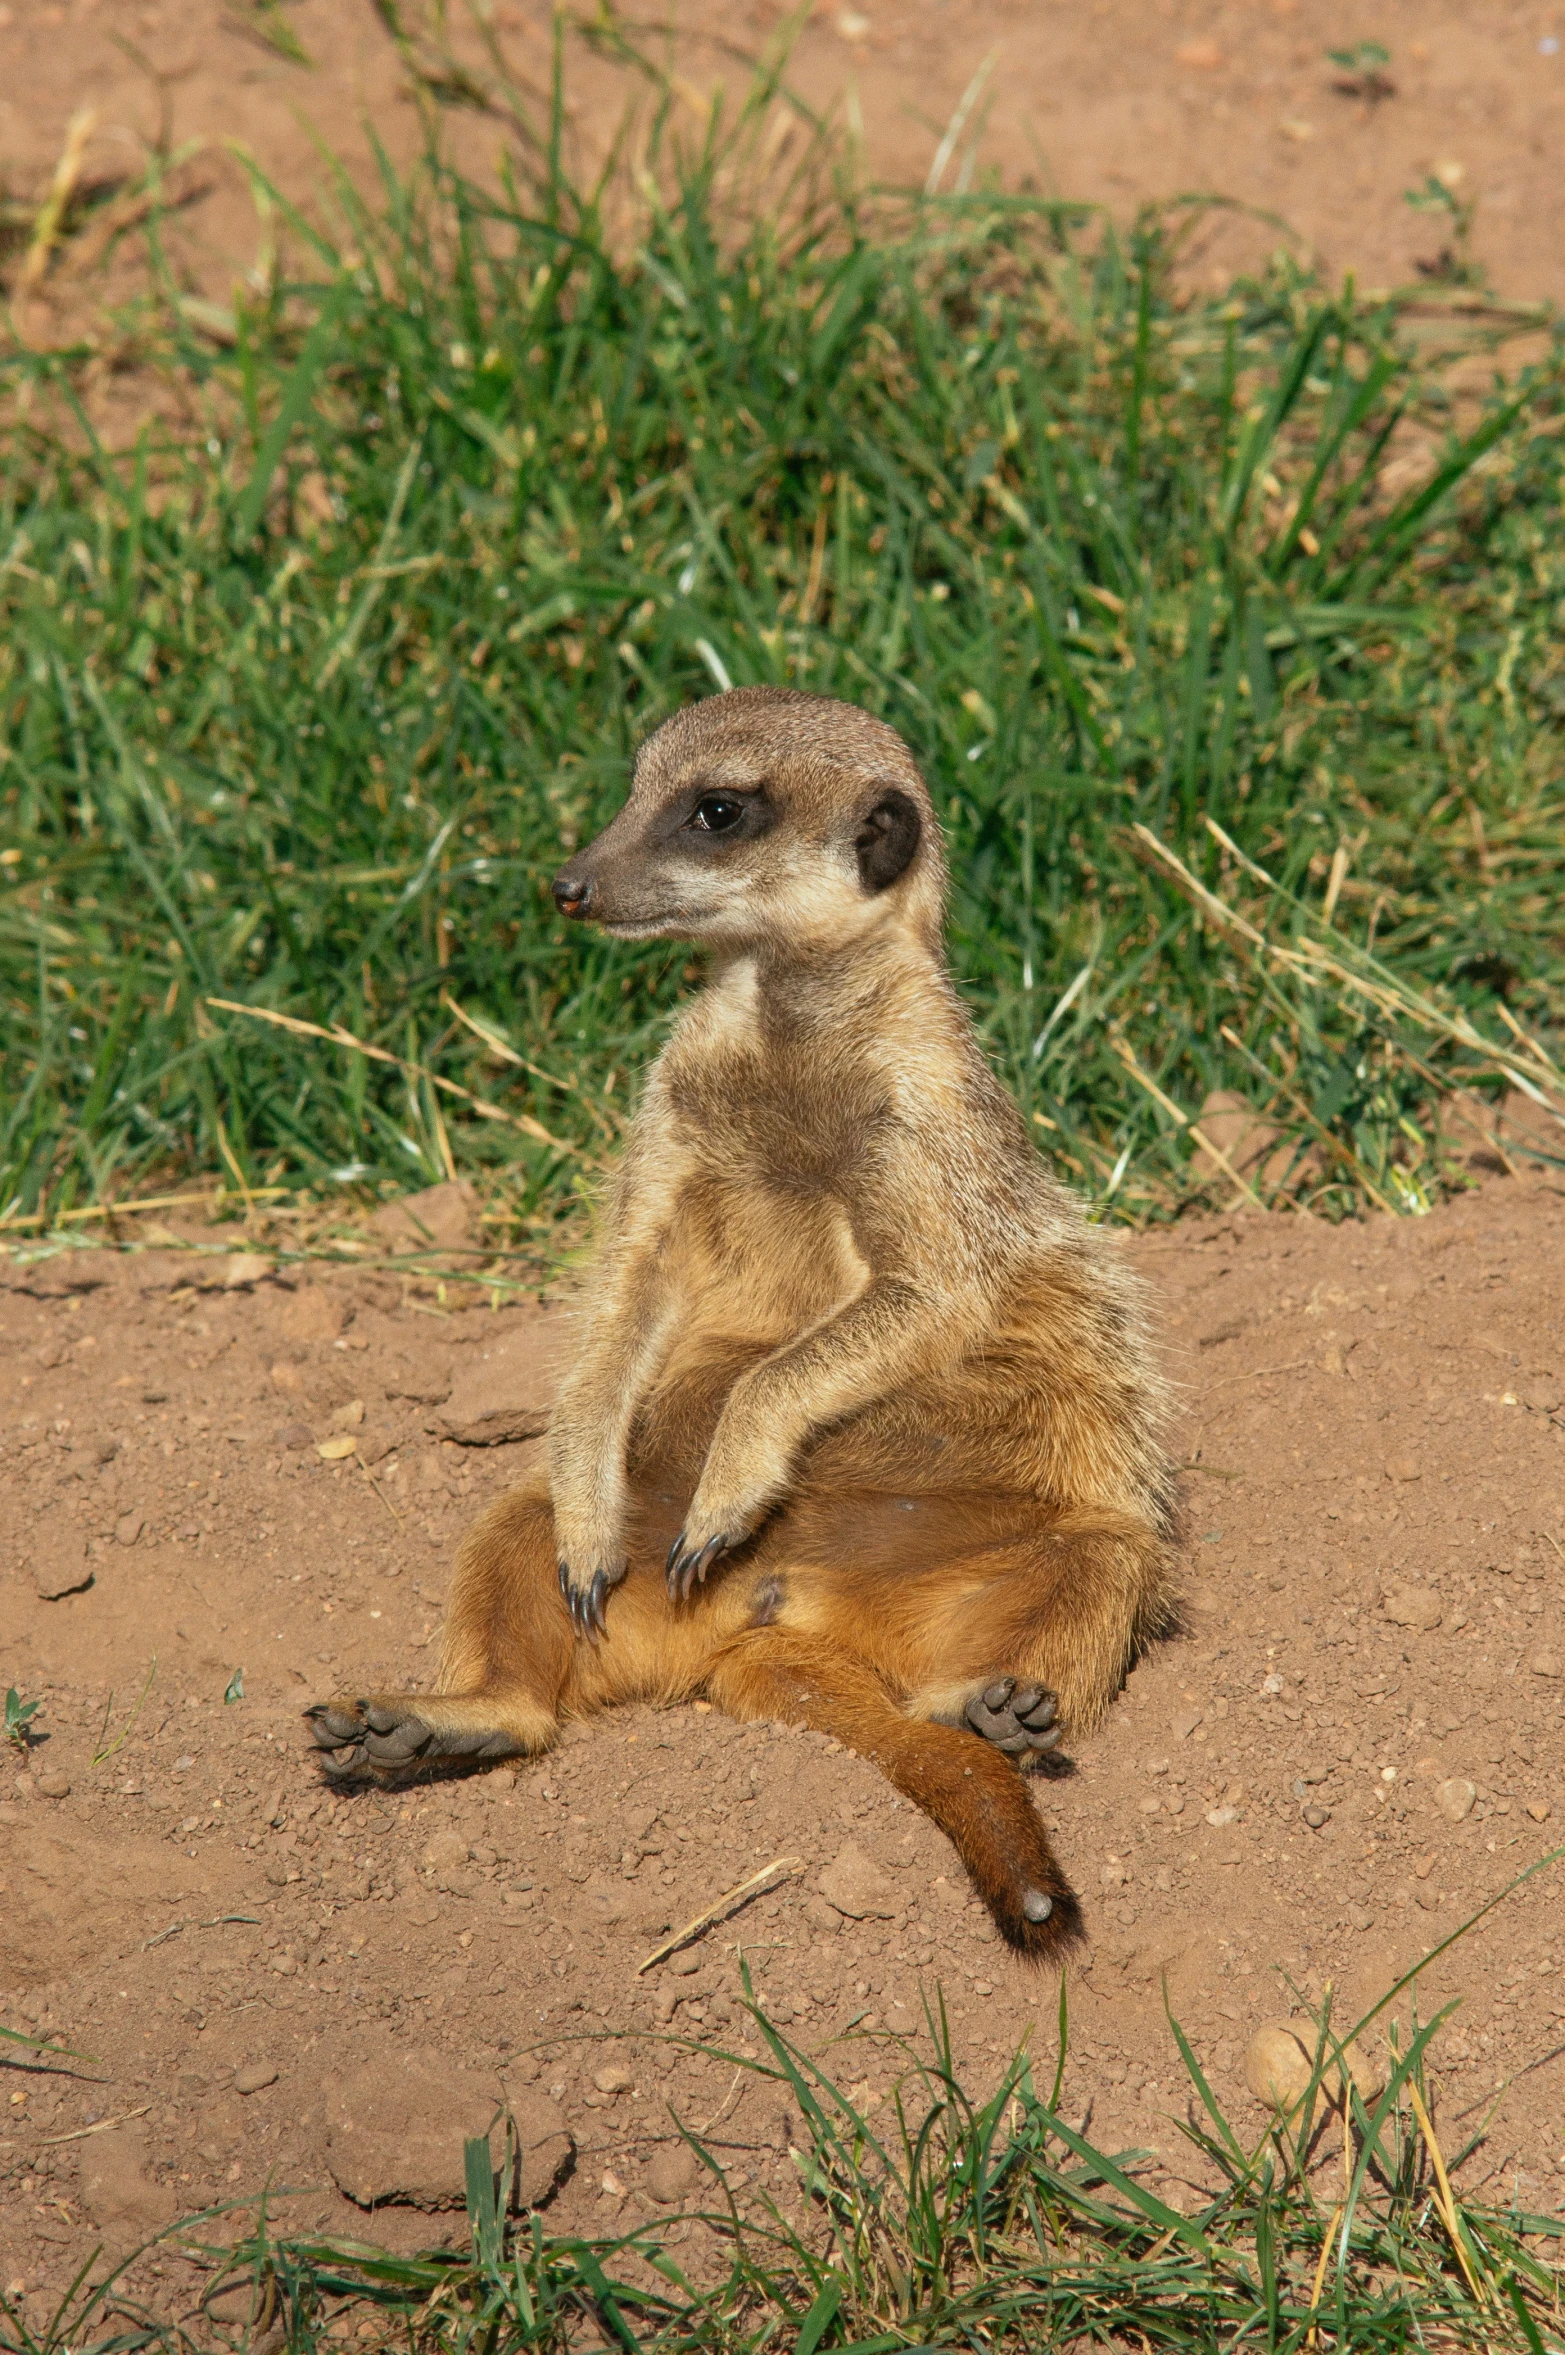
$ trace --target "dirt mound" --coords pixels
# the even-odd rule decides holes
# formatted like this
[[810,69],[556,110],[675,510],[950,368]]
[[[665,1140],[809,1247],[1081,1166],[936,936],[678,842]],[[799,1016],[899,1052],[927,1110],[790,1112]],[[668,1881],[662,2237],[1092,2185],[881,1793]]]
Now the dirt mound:
[[[783,2193],[795,2126],[778,2094],[648,2033],[672,2026],[739,2054],[760,2049],[738,1987],[743,1958],[775,2021],[879,2105],[899,2063],[880,2031],[922,2035],[923,1997],[943,1985],[962,2066],[979,2085],[1025,2035],[1052,2053],[1057,1991],[1008,1959],[940,1837],[867,1766],[815,1736],[693,1709],[615,1712],[531,1765],[389,1797],[324,1791],[302,1744],[299,1707],[329,1689],[427,1675],[454,1540],[541,1443],[454,1444],[448,1402],[482,1395],[485,1357],[531,1405],[530,1350],[558,1355],[559,1309],[453,1307],[353,1271],[220,1284],[221,1264],[164,1250],[11,1261],[0,1289],[1,1448],[0,1681],[41,1702],[31,1757],[0,1785],[0,2015],[98,2059],[7,2071],[0,2190],[6,2280],[62,2283],[90,2235],[288,2184],[287,2218],[364,2237],[366,2196],[380,2237],[411,2243],[459,2230],[460,2152],[418,2089],[460,2078],[469,2131],[487,2102],[525,2117],[520,2191],[570,2230],[631,2218],[694,2184],[670,2111],[707,2133],[738,2179]],[[1499,1178],[1427,1219],[1327,1228],[1301,1217],[1212,1219],[1124,1245],[1163,1296],[1171,1368],[1183,1386],[1188,1630],[1140,1664],[1104,1730],[1039,1797],[1088,1906],[1092,1947],[1072,1979],[1068,2103],[1112,2143],[1154,2147],[1163,2184],[1184,2170],[1163,1989],[1246,2132],[1263,2123],[1243,2076],[1250,2035],[1332,1981],[1348,2006],[1381,1988],[1560,1836],[1565,1799],[1565,1199],[1554,1184]],[[1533,2204],[1557,2204],[1565,1953],[1551,1868],[1432,1970],[1422,2003],[1462,1995],[1435,2087],[1447,2150],[1458,2150],[1511,2083],[1462,2180],[1514,2177]],[[637,1972],[662,1935],[776,1858],[803,1868],[669,1963]],[[51,1598],[34,1573],[74,1544],[91,1582]],[[345,2159],[346,2119],[374,2166]]]

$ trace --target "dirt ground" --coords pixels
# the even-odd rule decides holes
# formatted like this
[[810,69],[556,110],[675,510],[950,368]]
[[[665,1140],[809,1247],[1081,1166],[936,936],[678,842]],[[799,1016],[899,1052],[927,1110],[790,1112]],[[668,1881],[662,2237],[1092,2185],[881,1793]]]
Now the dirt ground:
[[[1239,210],[1210,218],[1192,265],[1218,285],[1289,236],[1335,282],[1348,271],[1366,288],[1406,283],[1440,260],[1452,224],[1405,201],[1435,173],[1476,213],[1475,253],[1502,294],[1523,301],[1565,297],[1558,146],[1565,121],[1565,10],[1541,0],[1178,0],[820,0],[797,41],[791,79],[806,98],[860,132],[870,175],[923,184],[937,162],[947,190],[975,171],[1132,216],[1139,204],[1195,192],[1232,199]],[[13,197],[41,197],[85,108],[83,178],[105,184],[141,171],[151,149],[199,148],[171,178],[181,205],[164,238],[176,280],[219,302],[246,271],[267,271],[269,240],[239,156],[242,150],[293,197],[331,213],[317,137],[367,180],[372,132],[399,162],[415,152],[419,131],[403,68],[368,0],[6,0],[0,7],[0,177]],[[668,9],[623,8],[626,23],[678,27],[677,60],[691,107],[720,79],[732,89],[788,13],[774,0],[678,0]],[[119,286],[99,272],[116,218],[111,208],[13,315],[28,339],[46,342],[80,324],[82,295]],[[635,82],[578,41],[570,54],[571,142],[579,167],[601,152]],[[495,0],[487,12],[518,76],[541,100],[548,83],[552,0]],[[502,136],[495,121],[454,110],[447,131],[470,166],[487,168]],[[1326,52],[1377,41],[1391,57],[1369,93]],[[303,56],[280,54],[277,27]]]
[[[272,2194],[280,2217],[406,2245],[461,2228],[459,2123],[481,2132],[503,2092],[520,2119],[523,2189],[562,2230],[607,2230],[700,2193],[672,2119],[705,2129],[738,2185],[785,2195],[798,2123],[776,2091],[691,2048],[760,2049],[738,1997],[742,1961],[778,2024],[880,2113],[939,1982],[968,2080],[981,2088],[1024,2037],[1052,2068],[1058,1991],[1002,1951],[943,1840],[864,1764],[817,1736],[692,1708],[613,1712],[535,1763],[397,1795],[334,1796],[303,1744],[300,1705],[330,1689],[427,1675],[454,1541],[529,1456],[569,1319],[562,1305],[469,1306],[377,1271],[294,1270],[171,1248],[8,1255],[0,1283],[0,1681],[41,1706],[0,1797],[0,2017],[96,2057],[0,2064],[0,2281],[39,2311],[98,2236],[119,2249],[193,2207]],[[1552,1845],[1565,1816],[1565,1190],[1553,1178],[1496,1178],[1424,1219],[1328,1227],[1302,1216],[1209,1218],[1125,1243],[1161,1297],[1169,1365],[1181,1384],[1188,1631],[1144,1660],[1072,1775],[1035,1786],[1090,1913],[1090,1947],[1070,1973],[1069,2107],[1106,2147],[1147,2147],[1151,2181],[1189,2183],[1182,2080],[1160,1985],[1245,2133],[1264,2125],[1242,2077],[1249,2034],[1333,1986],[1351,2011]],[[1553,2210],[1565,2189],[1565,1940],[1553,1865],[1428,1972],[1422,2003],[1462,1999],[1438,2046],[1436,2126],[1466,2185]],[[668,1965],[637,1973],[660,1936],[775,1859],[801,1869]],[[167,2246],[137,2276],[161,2300],[200,2282]]]

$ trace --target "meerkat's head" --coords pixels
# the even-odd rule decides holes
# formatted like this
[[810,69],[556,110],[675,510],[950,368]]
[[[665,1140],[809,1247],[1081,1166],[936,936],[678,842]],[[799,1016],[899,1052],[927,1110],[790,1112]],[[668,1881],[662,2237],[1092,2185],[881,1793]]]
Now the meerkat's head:
[[610,825],[563,868],[552,884],[556,903],[568,916],[591,919],[624,939],[685,938],[733,951],[773,948],[795,953],[840,948],[888,926],[937,944],[946,894],[943,846],[930,797],[909,750],[891,727],[851,704],[788,690],[754,686],[720,694],[675,714],[643,744],[635,761],[629,799]]

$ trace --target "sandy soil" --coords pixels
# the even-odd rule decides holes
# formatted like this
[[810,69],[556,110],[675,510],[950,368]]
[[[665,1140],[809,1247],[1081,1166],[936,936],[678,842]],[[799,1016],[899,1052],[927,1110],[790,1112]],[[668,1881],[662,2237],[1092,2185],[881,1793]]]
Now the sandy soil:
[[[1218,285],[1271,250],[1287,230],[1333,283],[1350,270],[1368,288],[1409,282],[1447,242],[1440,220],[1404,201],[1435,172],[1477,210],[1476,251],[1502,293],[1527,300],[1565,296],[1558,147],[1565,120],[1565,16],[1532,0],[1356,0],[1353,9],[1301,0],[820,0],[796,47],[792,79],[809,100],[859,127],[870,174],[921,184],[965,103],[962,135],[946,149],[944,187],[975,169],[1131,217],[1140,204],[1197,192],[1233,199],[1242,210],[1209,222],[1197,267]],[[201,146],[172,182],[183,204],[165,239],[178,278],[220,300],[267,245],[236,145],[294,196],[317,203],[325,180],[315,135],[368,178],[371,129],[399,162],[417,147],[417,118],[400,64],[367,0],[281,0],[271,21],[248,0],[7,0],[0,7],[0,173],[12,194],[42,195],[79,109],[92,110],[85,176],[108,181],[140,170],[151,147]],[[623,11],[681,27],[679,62],[691,94],[739,81],[786,13],[775,0],[678,0],[669,9]],[[572,136],[580,164],[601,150],[633,83],[577,42],[571,59]],[[495,0],[491,18],[521,79],[541,95],[548,82],[549,0]],[[80,322],[78,277],[106,247],[96,229],[18,316],[34,341]],[[1392,54],[1383,98],[1352,95],[1327,50],[1377,40]],[[487,168],[501,134],[493,121],[455,111],[447,130],[470,165]],[[257,28],[285,23],[310,62],[290,62]]]
[[[389,1797],[327,1793],[302,1743],[300,1704],[334,1687],[427,1674],[454,1539],[539,1443],[458,1445],[477,1400],[523,1401],[505,1429],[534,1429],[564,1316],[557,1306],[463,1307],[380,1273],[261,1274],[261,1263],[156,1249],[10,1256],[1,1284],[0,1681],[41,1702],[29,1756],[6,1765],[0,1802],[0,2015],[98,2058],[0,2065],[0,2279],[40,2306],[99,2235],[118,2248],[192,2207],[289,2185],[288,2218],[409,2244],[460,2226],[458,2122],[479,2131],[503,2091],[521,2119],[524,2187],[564,2229],[608,2229],[692,2192],[672,2116],[706,2128],[736,2179],[780,2194],[792,2179],[786,2102],[663,2034],[758,2050],[737,1996],[741,1959],[786,2032],[879,2102],[940,1981],[963,2065],[980,2086],[1024,2036],[1052,2055],[1057,1991],[1004,1953],[942,1840],[864,1764],[815,1736],[693,1708],[612,1713],[536,1763]],[[1091,1947],[1071,1974],[1070,2106],[1108,2146],[1144,2145],[1165,2188],[1184,2178],[1181,2081],[1159,1983],[1248,2134],[1264,2124],[1242,2081],[1249,2033],[1333,1983],[1348,2006],[1369,1998],[1560,1836],[1565,1787],[1565,1189],[1501,1177],[1423,1220],[1328,1228],[1304,1217],[1207,1219],[1125,1244],[1163,1297],[1170,1365],[1184,1386],[1188,1632],[1146,1659],[1071,1776],[1035,1786],[1090,1909]],[[1552,1866],[1429,1972],[1424,2000],[1463,1998],[1439,2045],[1437,2122],[1452,2152],[1498,2107],[1461,2180],[1553,2208],[1565,2187],[1565,1945]],[[775,1858],[803,1868],[670,1965],[637,1975],[658,1936]],[[171,2299],[197,2277],[169,2250],[142,2262],[147,2287]]]

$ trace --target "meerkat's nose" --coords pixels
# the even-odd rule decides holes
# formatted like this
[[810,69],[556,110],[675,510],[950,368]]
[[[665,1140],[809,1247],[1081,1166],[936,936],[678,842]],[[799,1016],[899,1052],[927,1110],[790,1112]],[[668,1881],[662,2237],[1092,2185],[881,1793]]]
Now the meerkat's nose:
[[561,913],[570,918],[584,918],[589,914],[593,897],[591,880],[564,870],[555,878],[551,888],[554,900]]

